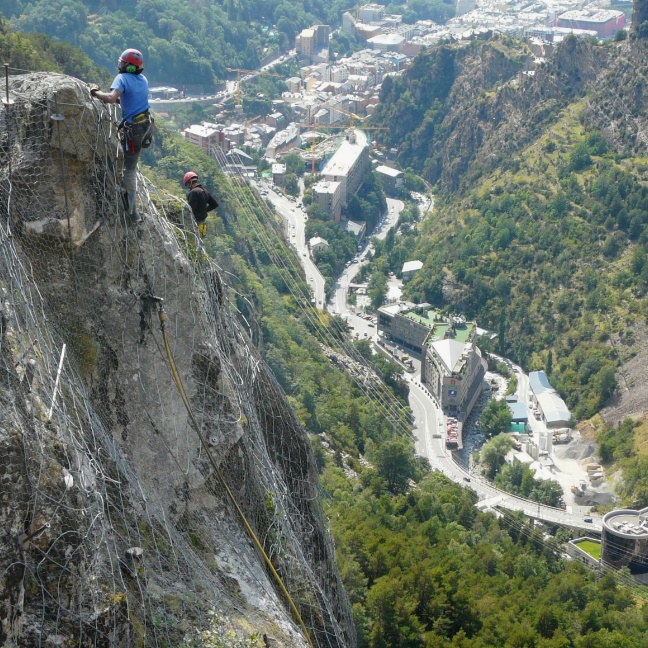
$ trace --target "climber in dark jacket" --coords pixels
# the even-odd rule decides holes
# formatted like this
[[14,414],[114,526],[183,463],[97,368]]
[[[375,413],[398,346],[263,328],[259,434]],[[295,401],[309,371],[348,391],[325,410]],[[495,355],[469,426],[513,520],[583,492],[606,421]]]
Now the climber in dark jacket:
[[206,221],[209,212],[217,208],[218,204],[211,194],[199,184],[198,177],[195,172],[189,171],[184,176],[184,184],[189,190],[187,200],[197,224],[200,235],[204,238],[207,230]]

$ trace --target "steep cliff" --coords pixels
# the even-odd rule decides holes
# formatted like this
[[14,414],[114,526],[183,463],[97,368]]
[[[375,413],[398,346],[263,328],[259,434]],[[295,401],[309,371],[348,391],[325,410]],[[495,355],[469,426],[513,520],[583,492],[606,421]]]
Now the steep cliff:
[[[10,100],[0,115],[0,290],[2,294],[0,371],[0,644],[4,646],[178,646],[199,639],[201,630],[217,624],[247,636],[264,633],[278,646],[302,646],[308,643],[225,491],[229,488],[253,528],[298,609],[314,646],[353,646],[355,642],[350,608],[338,576],[332,546],[318,501],[318,481],[310,445],[276,383],[230,309],[225,285],[188,225],[172,223],[165,212],[183,213],[180,206],[140,179],[139,206],[145,222],[137,227],[126,222],[119,193],[120,157],[114,122],[107,108],[92,100],[85,85],[65,76],[32,74],[11,77]],[[209,450],[202,448],[172,375],[159,326],[160,303],[166,314],[166,331],[178,374]]]

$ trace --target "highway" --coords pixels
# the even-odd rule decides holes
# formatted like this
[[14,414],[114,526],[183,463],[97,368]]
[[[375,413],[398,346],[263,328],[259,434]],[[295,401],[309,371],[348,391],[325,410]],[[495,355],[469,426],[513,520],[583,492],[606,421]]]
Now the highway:
[[261,198],[267,198],[284,221],[286,238],[290,245],[296,250],[301,262],[317,308],[322,308],[325,303],[325,280],[312,260],[305,237],[305,229],[307,216],[302,208],[297,207],[296,203],[281,193],[273,190],[268,182],[262,181],[257,181],[256,185],[259,190],[268,193]]
[[[507,493],[497,488],[477,472],[469,470],[455,461],[454,454],[445,447],[445,437],[443,427],[443,412],[430,393],[420,382],[420,365],[417,361],[415,374],[402,373],[409,384],[409,404],[413,412],[415,447],[416,453],[428,459],[432,468],[443,472],[448,478],[473,490],[478,495],[480,508],[494,508],[498,506],[511,510],[520,511],[530,518],[550,523],[559,524],[590,533],[600,533],[602,525],[600,517],[584,513],[582,508],[576,506],[574,512],[542,505]],[[375,341],[377,330],[371,323],[354,312],[354,307],[347,304],[348,287],[353,281],[371,248],[370,244],[361,252],[359,263],[350,265],[343,273],[337,283],[335,293],[329,305],[330,310],[346,317],[360,338],[366,337]],[[382,228],[373,235],[382,240],[389,229],[395,225],[404,206],[402,202],[388,199],[388,212]],[[522,402],[528,402],[529,380],[519,367],[502,358],[514,372],[518,380],[518,399]],[[419,196],[423,214],[433,207],[433,199]],[[531,417],[530,422],[534,432],[539,432],[541,423]],[[593,523],[584,522],[585,517],[592,517]]]
[[[428,459],[432,468],[440,471],[454,481],[472,489],[478,495],[480,508],[492,508],[498,506],[511,510],[521,511],[528,517],[550,523],[559,524],[587,532],[600,533],[602,527],[601,518],[593,515],[583,515],[582,511],[572,512],[539,504],[507,493],[497,488],[476,471],[471,471],[456,462],[452,452],[446,449],[442,427],[443,413],[427,389],[420,382],[419,376],[405,373],[404,377],[409,383],[410,390],[409,403],[414,415],[414,432],[416,453]],[[590,523],[584,521],[584,517],[591,517],[594,521]],[[518,372],[518,379],[525,374]]]

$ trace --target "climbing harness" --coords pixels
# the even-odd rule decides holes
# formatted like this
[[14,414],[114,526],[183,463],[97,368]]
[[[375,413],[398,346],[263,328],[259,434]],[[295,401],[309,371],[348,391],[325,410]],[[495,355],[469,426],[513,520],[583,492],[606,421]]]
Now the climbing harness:
[[134,116],[132,120],[127,122],[123,118],[118,127],[119,135],[126,155],[134,155],[138,153],[141,148],[149,148],[153,142],[154,127],[155,121],[147,109],[146,111]]
[[300,614],[292,598],[257,536],[235,498],[219,468],[211,452],[208,444],[201,430],[185,391],[174,360],[166,332],[165,324],[167,317],[163,307],[163,299],[147,293],[144,297],[148,300],[157,303],[160,326],[169,367],[179,393],[187,410],[191,424],[199,438],[202,447],[208,458],[216,476],[238,514],[246,530],[261,554],[263,559],[287,601],[307,640],[309,647],[314,648],[310,635]]

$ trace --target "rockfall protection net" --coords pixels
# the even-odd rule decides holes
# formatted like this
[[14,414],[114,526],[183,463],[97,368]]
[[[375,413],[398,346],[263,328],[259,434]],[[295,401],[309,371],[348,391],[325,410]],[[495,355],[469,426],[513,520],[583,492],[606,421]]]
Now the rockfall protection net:
[[0,546],[0,635],[21,645],[148,646],[221,645],[208,636],[230,626],[243,636],[260,631],[278,635],[286,645],[307,645],[294,624],[236,517],[191,428],[168,369],[157,324],[158,297],[164,300],[171,347],[198,419],[225,476],[287,588],[317,646],[354,646],[350,608],[334,567],[333,544],[319,510],[316,472],[309,446],[272,375],[264,367],[224,293],[218,267],[206,256],[184,205],[139,178],[138,209],[146,217],[143,227],[129,223],[120,197],[121,157],[113,113],[89,97],[86,85],[64,76],[12,72],[10,100],[0,115],[0,288],[2,296],[0,380],[0,515],[4,536]]

